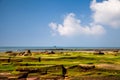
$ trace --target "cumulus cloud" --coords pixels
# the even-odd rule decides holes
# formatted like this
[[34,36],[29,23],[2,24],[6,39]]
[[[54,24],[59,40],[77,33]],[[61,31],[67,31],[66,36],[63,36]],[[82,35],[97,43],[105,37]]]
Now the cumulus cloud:
[[53,22],[52,21],[49,25],[52,29],[55,34],[56,32],[62,36],[74,36],[83,34],[84,35],[101,35],[105,33],[105,32],[104,28],[100,25],[94,24],[93,23],[89,25],[83,26],[82,27],[80,19],[78,19],[76,18],[74,13],[69,13],[71,14],[66,15],[64,19],[62,24],[58,24]]
[[52,22],[49,24],[49,25],[52,30],[53,31],[51,31],[53,36],[55,36],[57,32],[57,24]]
[[64,19],[62,24],[58,24],[54,22],[52,22],[48,25],[51,27],[52,31],[53,34],[55,34],[53,35],[58,34],[62,36],[69,36],[84,35],[103,35],[106,31],[104,26],[110,26],[114,28],[116,28],[120,27],[120,0],[103,0],[102,2],[98,2],[95,0],[93,0],[90,5],[90,8],[92,12],[92,22],[86,24],[89,24],[87,25],[82,25],[81,23],[82,21],[80,19],[76,18],[75,14],[74,13],[70,13],[66,15]]
[[93,12],[92,19],[93,17],[94,22],[100,24],[109,26],[114,27],[120,27],[120,0],[105,0],[102,2],[96,2],[96,0],[93,0],[91,6],[90,7]]

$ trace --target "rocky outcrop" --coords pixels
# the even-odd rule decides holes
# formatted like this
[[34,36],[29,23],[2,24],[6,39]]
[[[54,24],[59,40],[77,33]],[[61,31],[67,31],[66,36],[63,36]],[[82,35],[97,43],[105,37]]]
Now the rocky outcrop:
[[18,78],[19,79],[23,78],[27,78],[27,77],[29,73],[27,72],[25,72],[21,74],[20,75]]
[[104,52],[100,51],[96,51],[95,50],[94,55],[104,55]]
[[7,51],[4,53],[12,53],[12,51]]
[[85,71],[94,69],[95,67],[95,65],[86,65],[88,64],[84,65],[81,64],[77,66],[80,68],[80,69]]
[[17,55],[20,56],[31,56],[32,54],[30,50],[26,50],[25,52],[21,52]]
[[46,54],[55,54],[55,52],[53,51],[45,51]]
[[32,55],[30,50],[26,50],[24,54],[24,56],[31,56]]

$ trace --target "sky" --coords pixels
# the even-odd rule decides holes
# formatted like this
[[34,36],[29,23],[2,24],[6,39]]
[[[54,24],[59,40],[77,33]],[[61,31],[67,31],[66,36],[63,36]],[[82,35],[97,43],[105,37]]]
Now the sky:
[[0,46],[43,46],[43,47],[47,46],[52,47],[52,46],[73,47],[120,47],[120,0],[0,0]]

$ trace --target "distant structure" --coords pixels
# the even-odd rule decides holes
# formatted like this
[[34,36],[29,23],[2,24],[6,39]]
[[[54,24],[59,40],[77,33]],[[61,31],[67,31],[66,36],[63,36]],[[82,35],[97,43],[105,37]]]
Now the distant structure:
[[54,46],[52,47],[56,48],[58,47]]

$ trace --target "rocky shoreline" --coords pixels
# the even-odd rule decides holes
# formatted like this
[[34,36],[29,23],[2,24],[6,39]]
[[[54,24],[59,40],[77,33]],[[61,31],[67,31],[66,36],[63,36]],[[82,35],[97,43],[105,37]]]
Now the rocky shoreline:
[[120,51],[115,49],[114,51],[113,49],[109,51],[105,50],[93,50],[93,49],[89,51],[86,50],[85,52],[84,50],[80,51],[67,51],[63,52],[59,51],[54,51],[56,50],[50,51],[38,52],[34,52],[30,50],[26,50],[23,52],[19,52],[9,51],[2,53],[0,53],[0,80],[119,80],[120,78],[120,59],[119,61],[120,55]]

